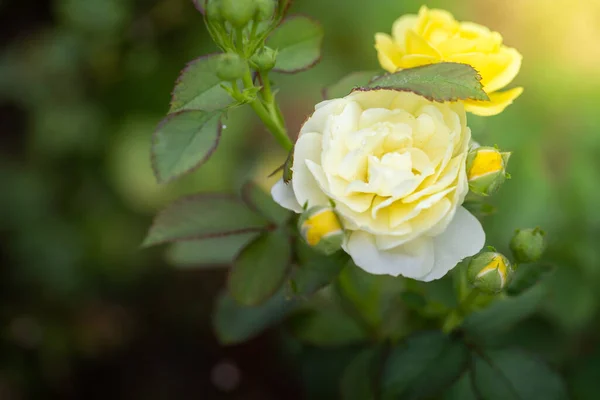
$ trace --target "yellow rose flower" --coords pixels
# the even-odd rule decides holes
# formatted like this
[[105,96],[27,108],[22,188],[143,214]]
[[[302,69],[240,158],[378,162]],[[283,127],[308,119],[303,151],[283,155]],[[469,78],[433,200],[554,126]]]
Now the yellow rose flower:
[[413,93],[388,90],[356,91],[343,98],[334,99],[320,103],[301,129],[294,150],[291,181],[286,184],[282,179],[272,187],[272,197],[280,205],[303,215],[299,221],[301,234],[311,246],[319,246],[328,253],[340,248],[350,255],[356,265],[369,273],[402,276],[423,281],[438,280],[465,258],[478,253],[485,244],[485,234],[479,221],[467,210],[461,206],[469,189],[466,166],[471,136],[462,102],[435,103]]
[[520,70],[522,56],[516,49],[505,46],[501,35],[481,25],[469,22],[457,22],[449,12],[435,9],[430,10],[423,5],[418,15],[405,15],[396,20],[392,28],[392,36],[378,32],[375,37],[379,61],[382,67],[389,72],[394,72],[400,69],[408,68],[445,61],[463,63],[473,66],[482,75],[482,84],[491,101],[480,101],[468,100],[464,102],[466,111],[483,116],[489,116],[499,114],[521,94],[523,89],[519,87],[504,91],[499,91],[511,83]]

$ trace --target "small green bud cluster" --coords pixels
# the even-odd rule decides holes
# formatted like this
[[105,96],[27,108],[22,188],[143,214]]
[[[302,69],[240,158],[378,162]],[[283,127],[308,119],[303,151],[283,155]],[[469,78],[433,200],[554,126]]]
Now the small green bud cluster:
[[234,81],[243,77],[247,70],[247,62],[238,55],[234,53],[225,53],[220,56],[219,61],[217,65],[217,76],[224,81]]
[[224,21],[228,22],[235,28],[239,29],[243,28],[253,20],[259,22],[270,20],[273,16],[275,11],[275,0],[209,0],[206,7],[207,17],[210,21],[221,23]]
[[259,50],[251,57],[250,62],[251,66],[258,71],[270,71],[275,66],[277,55],[277,51],[269,47],[265,46]]

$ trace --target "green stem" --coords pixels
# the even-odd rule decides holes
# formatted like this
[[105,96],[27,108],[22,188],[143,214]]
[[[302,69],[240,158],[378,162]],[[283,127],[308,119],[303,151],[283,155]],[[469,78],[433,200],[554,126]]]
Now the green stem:
[[[293,147],[293,144],[287,133],[286,129],[283,123],[277,115],[278,107],[274,101],[270,87],[267,91],[263,86],[263,95],[265,99],[264,105],[258,98],[251,102],[250,105],[257,115],[273,135],[278,142],[286,151],[290,151]],[[252,88],[254,85],[250,71],[249,69],[243,77],[243,83],[245,88]],[[269,97],[270,102],[266,101]]]
[[458,312],[463,316],[467,314],[470,309],[470,306],[481,293],[480,289],[474,288],[473,288],[471,292],[468,295],[460,304],[458,308]]
[[458,307],[451,311],[446,317],[442,326],[442,330],[444,333],[448,333],[452,332],[455,328],[461,325],[465,317],[471,309],[471,305],[475,300],[481,293],[480,289],[473,288],[470,293],[466,296],[464,300],[459,303]]
[[236,50],[240,55],[244,56],[243,35],[243,29],[237,28],[235,31],[235,42]]

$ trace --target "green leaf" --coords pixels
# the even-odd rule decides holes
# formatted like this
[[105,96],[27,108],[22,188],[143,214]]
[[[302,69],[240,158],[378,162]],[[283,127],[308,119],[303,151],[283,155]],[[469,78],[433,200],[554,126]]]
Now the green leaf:
[[243,306],[238,303],[228,294],[221,294],[217,300],[215,310],[213,316],[213,326],[217,337],[220,343],[226,345],[231,345],[243,342],[252,338],[259,334],[265,329],[277,323],[284,318],[285,315],[296,306],[296,302],[292,300],[287,300],[285,294],[285,290],[281,290],[259,307],[249,307]]
[[413,92],[430,100],[439,102],[463,100],[489,100],[480,81],[481,77],[472,66],[465,64],[445,62],[406,69],[377,78],[364,87],[357,89],[362,91],[379,90],[383,89]]
[[463,375],[444,395],[443,399],[446,400],[481,400],[474,391],[473,387],[472,378],[470,371],[466,371]]
[[296,296],[303,297],[308,297],[334,281],[349,260],[349,256],[344,252],[340,251],[328,256],[322,254],[314,250],[303,241],[298,240],[296,249],[299,265],[294,271],[291,281],[291,285]]
[[547,293],[546,288],[542,285],[536,285],[519,296],[513,297],[507,297],[494,302],[488,307],[480,311],[475,312],[466,318],[462,327],[468,335],[477,341],[484,342],[507,330],[520,321],[534,314],[545,297]]
[[273,200],[272,197],[253,182],[249,182],[242,188],[242,198],[250,208],[271,221],[277,224],[283,224],[289,220],[291,216],[291,212],[288,210],[282,207]]
[[600,348],[595,348],[597,349],[590,354],[587,350],[583,357],[577,357],[574,361],[573,365],[568,368],[567,379],[574,399],[581,400],[596,400],[598,397],[598,371],[600,371]]
[[258,235],[257,231],[235,235],[223,236],[198,240],[177,242],[171,245],[166,254],[166,261],[179,268],[186,269],[211,267],[217,265],[231,265],[238,253],[252,240]]
[[385,364],[382,377],[382,399],[411,399],[428,398],[440,392],[459,378],[468,365],[468,350],[463,342],[445,335],[440,332],[424,332],[411,337],[403,344],[396,346],[390,353]]
[[463,205],[468,211],[479,219],[487,217],[496,213],[498,208],[493,205],[480,200],[470,200],[464,202]]
[[290,320],[290,328],[294,336],[301,341],[308,344],[323,347],[332,347],[349,345],[361,342],[366,340],[366,335],[364,331],[356,321],[341,310],[334,308],[320,308],[320,309],[306,311],[296,315]]
[[220,86],[224,83],[216,74],[216,70],[220,59],[218,54],[210,54],[191,61],[182,71],[175,85],[172,95],[170,113],[186,110],[195,110],[212,111],[221,110],[225,108],[233,102],[232,97]]
[[379,330],[382,327],[388,318],[388,312],[395,309],[389,305],[395,304],[404,288],[404,280],[389,276],[369,274],[353,264],[349,264],[340,274],[337,283],[338,290],[342,291],[341,298],[357,311],[357,312],[371,328]]
[[251,306],[261,304],[271,297],[283,284],[291,261],[291,247],[288,235],[279,231],[274,231],[263,234],[244,248],[235,261],[228,280],[229,293],[241,304]]
[[526,265],[519,265],[507,289],[507,293],[511,295],[517,295],[532,287],[554,270],[553,266],[546,264],[530,264]]
[[247,208],[241,201],[231,196],[223,195],[193,195],[178,200],[160,212],[155,219],[142,246],[149,246],[172,241],[202,239],[229,235],[263,231],[268,228],[268,221]]
[[361,71],[359,72],[354,72],[347,75],[339,81],[324,88],[322,93],[324,99],[331,99],[344,97],[352,92],[352,90],[358,87],[366,87],[376,76],[383,74],[379,71]]
[[320,25],[316,22],[307,17],[301,16],[295,16],[284,21],[269,37],[266,44],[272,48],[278,50],[277,60],[274,70],[278,72],[291,73],[299,72],[310,68],[316,64],[320,59],[321,48],[323,37],[323,31]]
[[512,349],[505,349],[501,350],[489,350],[473,356],[472,374],[475,390],[479,397],[488,400],[561,400],[569,398],[566,387],[560,376],[539,360],[527,353]]
[[152,165],[154,173],[159,183],[165,183],[192,171],[208,160],[217,147],[221,134],[221,112],[187,111],[168,115],[159,125],[154,135],[152,145]]
[[376,387],[376,377],[379,370],[382,356],[382,351],[378,348],[369,348],[358,354],[347,367],[344,372],[341,381],[341,394],[342,400],[371,400],[375,399]]

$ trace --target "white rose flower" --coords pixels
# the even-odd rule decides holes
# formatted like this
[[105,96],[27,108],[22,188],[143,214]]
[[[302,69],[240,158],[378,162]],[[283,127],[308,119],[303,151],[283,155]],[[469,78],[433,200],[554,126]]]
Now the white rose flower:
[[299,213],[306,207],[334,205],[345,232],[343,248],[358,266],[372,274],[400,275],[423,281],[438,280],[464,258],[475,254],[484,246],[485,234],[478,220],[461,206],[468,191],[466,161],[471,135],[462,103],[435,103],[412,93],[379,90],[353,93],[344,98],[325,101],[317,105],[314,114],[304,123],[294,150],[293,175],[289,185],[279,181],[272,189],[273,198],[282,206]]

